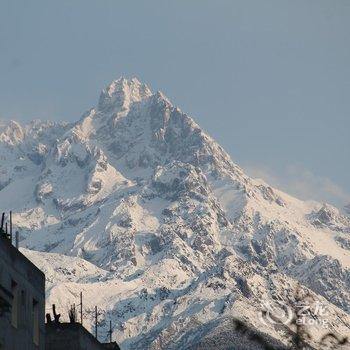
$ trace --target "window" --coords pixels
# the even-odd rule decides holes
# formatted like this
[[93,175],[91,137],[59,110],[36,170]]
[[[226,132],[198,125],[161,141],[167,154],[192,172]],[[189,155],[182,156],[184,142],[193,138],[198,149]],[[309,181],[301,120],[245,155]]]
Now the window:
[[24,309],[26,305],[26,294],[24,290],[21,290],[21,305]]
[[13,279],[11,282],[11,292],[13,296],[11,314],[11,319],[12,327],[13,325],[16,329],[18,327],[18,323],[19,303],[18,286],[17,284]]
[[32,307],[33,333],[33,341],[35,345],[39,346],[39,337],[40,333],[39,324],[39,303],[37,300],[33,299]]
[[28,304],[30,307],[29,301],[28,299],[27,301],[27,294],[25,290],[21,290],[20,294],[19,292],[20,298],[19,303],[20,307],[19,312],[19,325],[25,325],[28,319],[27,316],[27,312],[30,312],[30,308],[29,309]]

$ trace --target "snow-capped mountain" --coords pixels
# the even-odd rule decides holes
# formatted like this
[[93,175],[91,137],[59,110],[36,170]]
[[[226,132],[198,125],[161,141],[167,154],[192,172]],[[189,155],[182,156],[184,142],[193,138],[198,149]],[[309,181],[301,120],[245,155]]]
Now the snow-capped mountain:
[[[345,335],[350,334],[350,218],[330,205],[313,202],[303,202],[248,176],[233,162],[226,152],[187,115],[177,108],[160,92],[155,93],[136,79],[119,78],[103,90],[96,106],[87,112],[74,124],[35,121],[25,127],[13,121],[5,125],[0,122],[0,209],[14,211],[14,224],[19,230],[23,252],[46,272],[48,304],[54,303],[66,306],[76,303],[80,290],[84,293],[87,325],[95,304],[101,309],[101,328],[105,327],[111,318],[115,326],[114,335],[125,349],[177,349],[196,348],[196,344],[219,331],[233,316],[283,342],[286,330],[277,325],[262,323],[258,316],[262,300],[273,301],[277,296],[288,303],[292,303],[298,282],[316,298],[324,302],[329,310],[327,328]],[[311,330],[317,337],[328,330],[315,327]]]

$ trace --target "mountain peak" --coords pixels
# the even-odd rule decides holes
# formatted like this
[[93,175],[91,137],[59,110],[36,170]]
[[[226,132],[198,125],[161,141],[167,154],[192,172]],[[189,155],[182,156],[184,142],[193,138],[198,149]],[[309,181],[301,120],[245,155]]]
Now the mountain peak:
[[[161,92],[153,92],[138,80],[121,77],[111,82],[101,93],[99,105],[88,112],[75,124],[58,124],[51,122],[35,122],[23,127],[13,121],[0,132],[0,206],[3,211],[13,211],[13,222],[20,233],[21,246],[47,252],[30,254],[39,256],[49,281],[48,305],[59,300],[64,304],[71,302],[80,290],[85,290],[87,309],[97,304],[113,316],[112,322],[117,325],[115,336],[121,340],[124,349],[194,349],[186,339],[202,339],[205,331],[224,318],[231,321],[237,314],[264,332],[280,337],[279,331],[256,317],[261,311],[260,303],[267,301],[273,308],[276,297],[291,307],[300,288],[315,301],[326,302],[327,323],[311,324],[322,328],[328,324],[340,334],[348,332],[350,301],[350,219],[331,206],[300,201],[249,177],[233,162],[227,153],[186,114],[169,103]],[[306,286],[314,292],[307,294]]]
[[0,133],[0,141],[1,141],[13,146],[22,142],[25,134],[23,129],[21,125],[17,122],[13,120],[12,120],[1,128],[4,130]]
[[164,101],[169,104],[171,104],[170,100],[160,91],[159,90],[153,95],[155,100],[158,101]]
[[98,105],[98,109],[101,111],[108,111],[116,109],[127,109],[131,103],[135,102],[139,102],[153,94],[146,84],[141,83],[138,79],[134,77],[130,79],[126,79],[125,77],[120,77],[120,78],[111,82],[106,88],[102,90],[99,100]]

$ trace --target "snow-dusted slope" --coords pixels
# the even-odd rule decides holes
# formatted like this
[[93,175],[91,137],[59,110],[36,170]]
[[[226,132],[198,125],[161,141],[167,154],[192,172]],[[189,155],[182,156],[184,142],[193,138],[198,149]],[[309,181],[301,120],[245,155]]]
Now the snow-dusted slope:
[[313,202],[302,202],[245,175],[220,146],[211,138],[188,116],[175,106],[160,92],[154,93],[136,79],[121,79],[112,82],[101,94],[97,106],[89,111],[75,124],[61,124],[34,122],[27,126],[12,122],[0,129],[0,208],[15,211],[14,221],[21,234],[21,246],[29,248],[24,252],[48,274],[48,302],[74,303],[81,289],[86,296],[87,313],[97,303],[104,311],[101,319],[110,317],[116,325],[115,334],[126,349],[177,349],[189,347],[228,318],[237,315],[278,338],[282,335],[271,326],[260,324],[256,316],[263,298],[270,300],[277,289],[285,290],[285,300],[290,300],[298,280],[326,302],[331,310],[332,326],[343,333],[349,332],[350,292],[350,218],[331,206]]

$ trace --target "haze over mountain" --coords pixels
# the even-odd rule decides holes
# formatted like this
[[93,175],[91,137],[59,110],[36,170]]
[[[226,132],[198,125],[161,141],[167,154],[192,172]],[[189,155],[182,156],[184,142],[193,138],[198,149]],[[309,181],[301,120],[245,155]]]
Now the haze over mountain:
[[[175,106],[160,92],[153,93],[148,86],[135,79],[120,78],[114,81],[102,91],[96,106],[87,112],[76,123],[60,123],[35,121],[25,126],[14,121],[0,125],[0,209],[14,211],[14,224],[19,230],[23,252],[46,272],[48,305],[54,302],[65,307],[76,302],[80,291],[84,292],[87,324],[93,324],[93,307],[97,304],[101,310],[100,320],[111,318],[115,326],[114,335],[125,349],[181,349],[199,346],[201,339],[220,333],[232,317],[237,317],[278,340],[286,341],[280,326],[262,322],[258,317],[262,300],[271,301],[277,296],[290,305],[294,300],[298,282],[316,298],[325,303],[329,311],[327,328],[349,335],[350,309],[350,219],[346,212],[322,203],[301,201],[246,175],[230,158],[227,153],[188,116]],[[318,337],[328,330],[315,326],[312,332]],[[107,321],[100,324],[106,334]]]

